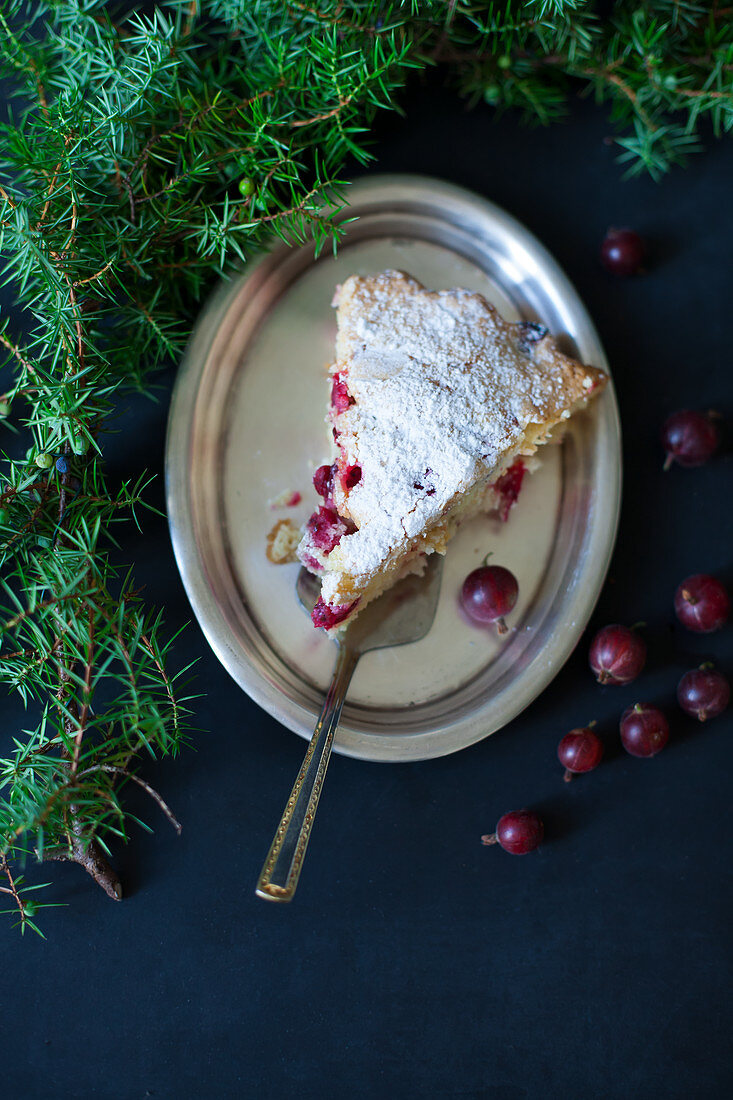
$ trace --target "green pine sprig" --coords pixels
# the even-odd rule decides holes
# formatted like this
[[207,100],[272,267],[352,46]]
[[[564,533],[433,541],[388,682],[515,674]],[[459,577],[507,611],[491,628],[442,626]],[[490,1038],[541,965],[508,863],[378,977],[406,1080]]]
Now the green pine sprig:
[[608,106],[620,160],[631,176],[645,171],[657,178],[701,148],[701,127],[718,137],[732,130],[733,120],[733,10],[722,6],[670,0],[614,3],[611,17],[598,17],[591,2],[559,3],[549,0],[523,4],[456,4],[452,32],[436,53],[439,58],[454,65],[460,90],[474,102],[483,100],[501,110],[518,108],[529,122],[550,123],[563,117],[571,94],[593,93],[597,101]]
[[103,431],[127,391],[150,392],[156,370],[181,356],[193,316],[214,280],[241,266],[271,239],[336,246],[345,161],[367,164],[369,133],[377,111],[398,109],[401,89],[428,66],[444,65],[464,95],[545,123],[561,117],[570,95],[586,90],[608,104],[622,158],[630,169],[659,175],[698,146],[700,130],[728,132],[733,106],[733,24],[725,7],[670,2],[615,3],[611,19],[600,19],[589,2],[558,0],[495,4],[442,0],[174,0],[145,13],[119,14],[99,0],[0,0],[0,64],[11,94],[8,120],[0,127],[0,249],[3,277],[23,311],[22,331],[0,316],[0,343],[12,380],[0,398],[0,415],[25,436],[26,453],[6,459],[0,475],[0,677],[27,705],[28,729],[16,732],[0,768],[0,890],[25,931],[41,906],[21,871],[26,860],[76,862],[114,898],[122,891],[108,854],[111,842],[125,839],[135,818],[125,806],[124,787],[137,784],[177,829],[179,824],[163,799],[138,773],[146,759],[176,754],[190,731],[185,672],[171,673],[171,645],[158,613],[145,607],[132,575],[116,568],[113,556],[116,524],[139,520],[147,483],[113,485],[104,467]]

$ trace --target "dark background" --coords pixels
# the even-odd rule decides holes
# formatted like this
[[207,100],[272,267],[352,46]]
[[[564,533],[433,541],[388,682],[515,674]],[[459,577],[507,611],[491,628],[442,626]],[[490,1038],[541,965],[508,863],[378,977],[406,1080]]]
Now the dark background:
[[[180,840],[142,795],[131,803],[155,828],[115,854],[128,896],[121,905],[109,901],[77,866],[32,869],[35,882],[54,877],[46,898],[69,905],[40,914],[47,941],[0,926],[3,948],[0,1095],[34,1097],[418,1097],[520,1100],[723,1097],[733,1085],[730,1063],[730,768],[733,751],[732,712],[701,728],[677,711],[673,691],[682,672],[710,656],[733,674],[733,623],[714,636],[692,636],[673,623],[673,588],[690,572],[711,571],[733,583],[731,454],[699,470],[663,472],[658,433],[666,414],[680,407],[717,408],[733,420],[731,360],[733,143],[717,143],[663,180],[622,180],[603,114],[587,102],[574,107],[569,122],[546,131],[522,128],[512,117],[495,124],[487,108],[468,112],[448,93],[426,88],[410,94],[406,117],[380,121],[375,170],[421,172],[463,184],[510,210],[549,247],[581,292],[604,341],[617,384],[624,432],[624,504],[616,554],[589,632],[552,686],[510,726],[482,743],[441,761],[386,766],[334,757],[298,896],[289,908],[256,900],[253,886],[305,746],[249,701],[221,669],[194,623],[176,647],[179,662],[200,657],[195,750],[144,771],[184,823]],[[626,688],[599,688],[585,664],[590,632],[608,621],[645,621],[651,659],[640,681]],[[148,516],[144,538],[130,537],[122,550],[173,629],[191,617],[162,520]],[[108,451],[120,476],[146,466],[161,470],[167,405],[138,401]],[[663,704],[672,722],[669,748],[651,762],[628,757],[618,747],[617,722],[622,709],[639,699]],[[504,811],[524,806],[536,807],[545,817],[547,840],[541,851],[520,859],[479,844]],[[598,263],[598,246],[609,225],[636,227],[653,245],[648,274],[624,282],[606,275]],[[565,785],[554,752],[562,733],[595,717],[606,743],[606,759],[597,772]],[[25,724],[11,699],[0,738]]]

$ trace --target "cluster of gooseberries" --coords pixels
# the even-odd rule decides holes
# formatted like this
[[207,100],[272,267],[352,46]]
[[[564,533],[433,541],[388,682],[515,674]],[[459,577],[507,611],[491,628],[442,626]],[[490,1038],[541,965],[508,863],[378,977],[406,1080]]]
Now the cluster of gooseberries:
[[[601,629],[592,640],[589,655],[589,665],[601,684],[624,684],[632,682],[641,672],[646,662],[646,646],[636,630],[616,624]],[[717,578],[703,574],[696,574],[684,580],[677,588],[674,598],[675,613],[681,624],[694,633],[710,633],[722,628],[730,613],[730,601],[725,588]],[[730,687],[725,677],[710,665],[703,665],[698,669],[689,671],[682,676],[677,687],[677,699],[683,712],[703,722],[718,715],[726,709],[730,698]],[[627,752],[638,757],[652,757],[664,748],[669,738],[669,723],[663,712],[651,703],[636,703],[625,710],[620,719],[620,734],[622,743]],[[590,769],[574,769],[571,763],[566,763],[559,749],[558,755],[569,771]]]
[[[606,685],[626,685],[636,680],[646,664],[647,646],[637,629],[613,623],[601,629],[592,640],[588,662],[599,683]],[[496,623],[500,634],[506,632],[505,616],[514,608],[518,593],[517,579],[504,567],[484,565],[467,576],[461,591],[462,606],[471,619],[480,624]],[[730,600],[725,587],[717,577],[697,573],[685,579],[676,589],[673,606],[678,621],[691,632],[706,634],[719,630],[730,617]],[[665,470],[675,462],[686,468],[704,464],[718,449],[720,438],[714,415],[685,410],[671,416],[664,425],[662,439],[666,454]],[[730,700],[730,686],[725,676],[708,663],[684,673],[677,686],[677,701],[683,712],[703,723],[726,711]],[[631,756],[651,759],[663,749],[669,740],[669,721],[661,709],[651,703],[639,702],[624,709],[618,728],[622,745]],[[500,818],[494,833],[481,837],[483,845],[498,844],[510,854],[526,854],[538,848],[545,832],[541,818],[531,810],[511,811]],[[603,756],[603,743],[591,724],[572,730],[562,738],[556,751],[566,779],[595,770]],[[630,274],[639,269],[644,253],[638,240],[609,241],[607,252],[612,257],[614,247],[623,250],[630,269],[622,272],[620,260],[615,273]]]
[[[589,664],[600,684],[623,685],[633,682],[644,669],[647,652],[646,645],[637,630],[613,623],[601,629],[594,637],[589,652]],[[695,633],[709,633],[719,629],[727,621],[730,605],[726,590],[716,578],[706,575],[695,575],[682,582],[675,593],[674,606],[679,622]],[[699,668],[685,672],[677,685],[677,701],[685,713],[701,722],[714,718],[726,709],[730,700],[730,686],[725,676],[707,663]],[[640,758],[652,758],[664,748],[669,738],[669,721],[661,709],[651,703],[639,702],[626,708],[621,716],[619,730],[622,745],[630,755]],[[481,837],[483,845],[498,844],[510,854],[526,854],[536,849],[543,839],[544,828],[540,817],[531,810],[511,811],[501,817],[494,833]],[[595,770],[601,761],[604,749],[602,740],[594,730],[592,721],[587,727],[572,729],[559,742],[557,756],[565,771],[564,780]]]

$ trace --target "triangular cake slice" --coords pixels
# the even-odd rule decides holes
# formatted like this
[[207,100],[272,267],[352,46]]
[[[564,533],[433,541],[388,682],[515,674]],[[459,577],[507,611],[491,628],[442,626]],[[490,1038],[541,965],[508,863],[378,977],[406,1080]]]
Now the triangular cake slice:
[[333,465],[320,468],[314,480],[325,501],[308,522],[297,555],[308,568],[322,574],[322,593],[313,615],[315,625],[336,630],[402,576],[423,569],[427,553],[442,552],[463,518],[512,504],[525,469],[525,459],[606,384],[606,375],[561,353],[544,328],[532,322],[509,323],[478,293],[460,289],[431,292],[404,272],[390,271],[371,277],[350,276],[336,293],[338,331],[328,419],[339,454]]

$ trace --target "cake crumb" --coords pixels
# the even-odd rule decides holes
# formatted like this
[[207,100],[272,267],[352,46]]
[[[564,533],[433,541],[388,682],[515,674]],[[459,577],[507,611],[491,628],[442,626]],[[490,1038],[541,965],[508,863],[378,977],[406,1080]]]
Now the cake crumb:
[[301,529],[289,519],[281,519],[273,527],[267,536],[266,555],[269,561],[275,564],[283,564],[296,562],[296,549],[300,541],[302,533]]
[[269,508],[274,509],[285,507],[295,507],[302,501],[302,494],[296,490],[285,490],[277,496],[269,501]]

